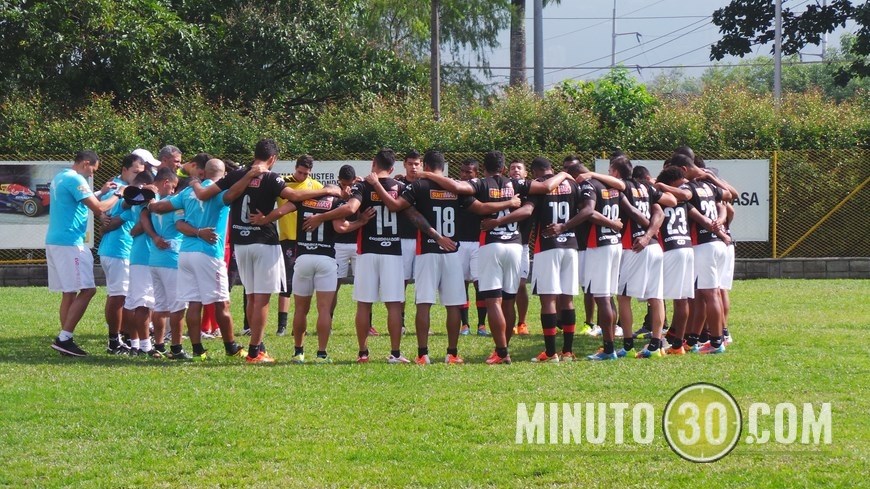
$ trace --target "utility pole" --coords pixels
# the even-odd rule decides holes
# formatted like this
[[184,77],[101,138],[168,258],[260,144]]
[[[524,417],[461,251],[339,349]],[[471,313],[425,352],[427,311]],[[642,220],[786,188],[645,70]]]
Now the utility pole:
[[630,35],[634,34],[637,38],[638,43],[640,43],[642,37],[640,33],[635,31],[631,32],[617,33],[616,30],[616,14],[617,0],[613,0],[612,21],[612,35],[611,56],[611,60],[610,67],[615,68],[616,41],[617,37],[623,35]]
[[543,69],[543,13],[543,0],[534,0],[534,91],[539,97],[543,97],[544,92]]
[[779,107],[781,100],[781,72],[782,50],[782,0],[775,0],[775,30],[774,63],[774,91],[775,105]]
[[435,120],[440,120],[440,18],[439,14],[440,0],[432,0],[431,5],[431,18],[430,73],[431,97],[432,108]]

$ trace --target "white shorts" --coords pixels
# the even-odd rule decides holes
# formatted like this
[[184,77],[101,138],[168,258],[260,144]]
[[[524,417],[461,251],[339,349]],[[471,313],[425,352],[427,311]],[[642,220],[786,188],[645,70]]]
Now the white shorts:
[[585,255],[584,272],[585,293],[590,293],[595,297],[610,297],[617,294],[619,266],[622,248],[618,245],[587,248]]
[[663,299],[687,299],[694,298],[694,253],[691,247],[680,248],[664,252],[663,261],[663,276],[664,280],[663,295]]
[[154,297],[155,301],[153,309],[156,312],[169,313],[181,311],[185,310],[187,306],[185,302],[177,300],[177,287],[178,269],[159,267],[150,267],[151,274],[154,291]]
[[726,252],[724,272],[721,281],[721,289],[730,290],[732,289],[734,273],[736,249],[734,244],[726,246]]
[[578,266],[578,279],[580,286],[581,290],[585,293],[586,291],[585,287],[586,283],[585,276],[585,265],[586,249],[582,250],[578,250],[578,258],[577,262]]
[[46,253],[48,269],[48,286],[50,291],[68,293],[88,289],[95,288],[93,269],[94,265],[91,250],[83,246],[46,245]]
[[465,282],[469,282],[477,280],[477,255],[480,245],[478,241],[460,241],[457,253],[460,257],[461,267]]
[[355,274],[355,269],[357,257],[357,245],[353,243],[334,243],[335,253],[335,258],[337,265],[337,276],[339,279],[346,278],[351,274]]
[[155,301],[153,282],[150,268],[146,265],[130,265],[130,284],[125,301],[124,308],[129,310],[133,310],[139,307],[153,308]]
[[[205,305],[217,302],[227,302],[230,298],[228,287],[228,280],[226,264],[223,260],[217,259],[200,252],[181,252],[179,255],[177,283],[177,295],[176,300],[187,302],[198,302]],[[283,262],[279,262],[283,266]]]
[[124,259],[112,257],[102,256],[100,258],[101,267],[104,271],[106,283],[107,296],[111,297],[118,296],[126,296],[129,289],[130,267],[128,259]]
[[445,306],[459,306],[467,303],[464,278],[461,268],[461,258],[457,252],[444,254],[428,253],[417,256],[415,267],[415,303],[420,304],[436,304],[436,293],[440,298],[441,303]]
[[727,246],[721,241],[714,241],[693,246],[694,256],[694,265],[695,289],[699,290],[716,289],[721,288],[722,280],[725,273],[726,255],[726,250]]
[[534,267],[532,271],[532,293],[538,295],[577,295],[579,290],[577,264],[578,258],[577,249],[557,248],[536,253],[534,259]]
[[402,255],[403,262],[404,280],[407,281],[411,280],[414,276],[414,271],[417,248],[417,239],[401,239]]
[[366,253],[358,256],[357,261],[353,297],[355,301],[368,303],[385,302],[404,302],[405,298],[404,286],[403,257],[396,255],[383,255],[372,253]]
[[481,246],[478,251],[478,287],[480,291],[500,290],[509,294],[516,294],[519,288],[519,275],[521,263],[522,246],[518,244],[492,243]]
[[530,254],[529,244],[522,244],[522,250],[519,275],[520,279],[528,280],[531,266],[530,259]]
[[335,259],[328,256],[311,254],[304,254],[297,257],[295,262],[292,283],[293,294],[302,297],[311,297],[314,292],[334,292],[337,287],[337,267]]
[[235,256],[240,278],[247,294],[269,294],[276,293],[286,290],[286,277],[283,253],[280,245],[257,244],[235,245]]
[[662,267],[663,253],[661,247],[658,243],[652,243],[639,253],[623,249],[621,258],[618,282],[618,295],[635,298],[640,300],[657,299],[662,299],[663,290],[662,275]]

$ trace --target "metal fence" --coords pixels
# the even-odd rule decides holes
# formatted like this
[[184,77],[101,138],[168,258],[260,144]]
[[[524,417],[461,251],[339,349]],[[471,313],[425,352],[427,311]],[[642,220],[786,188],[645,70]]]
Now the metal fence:
[[[766,242],[740,242],[737,247],[737,258],[834,257],[870,257],[870,219],[866,216],[870,205],[870,150],[864,149],[837,150],[729,151],[702,154],[705,159],[770,159],[770,240]],[[45,249],[0,249],[0,263],[45,262]],[[102,164],[95,177],[95,185],[100,185],[117,174],[122,155],[102,155]],[[451,176],[458,177],[459,163],[470,156],[482,161],[484,153],[450,152],[446,154]],[[565,154],[508,152],[507,159],[519,158],[528,162],[537,156],[546,156],[559,166]],[[48,155],[0,156],[0,160],[30,161],[69,160],[70,156]],[[372,154],[346,154],[316,154],[314,158],[322,160],[371,160]],[[671,151],[637,151],[628,154],[634,160],[665,160]],[[607,157],[603,152],[577,152],[577,156],[590,166],[595,159]],[[247,162],[251,155],[221,155],[239,162]],[[95,243],[99,243],[99,221],[95,225]],[[1,232],[15,232],[8,229]]]

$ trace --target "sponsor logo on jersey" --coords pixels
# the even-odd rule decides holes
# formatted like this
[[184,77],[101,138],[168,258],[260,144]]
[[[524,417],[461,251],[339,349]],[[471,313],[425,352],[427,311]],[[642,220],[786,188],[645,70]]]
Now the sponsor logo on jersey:
[[618,197],[618,191],[609,189],[602,189],[601,191],[601,195],[603,199],[607,199],[614,198]]
[[696,188],[697,195],[700,197],[712,197],[712,192],[711,192],[705,187],[700,186]]
[[457,195],[451,192],[443,190],[430,190],[430,199],[435,200],[457,200]]
[[489,197],[494,199],[505,198],[512,198],[514,195],[514,191],[511,185],[500,189],[489,189]]
[[330,209],[332,204],[328,200],[312,199],[308,199],[302,202],[302,206],[311,208],[324,209]]
[[[380,196],[377,192],[371,192],[371,200],[375,202],[381,202],[382,200]],[[398,198],[398,192],[394,190],[390,190],[386,192],[394,199]]]
[[262,179],[261,177],[257,177],[252,180],[251,181],[248,186],[250,188],[256,188],[260,187]]
[[555,188],[549,192],[549,195],[566,195],[572,193],[571,185],[564,181]]

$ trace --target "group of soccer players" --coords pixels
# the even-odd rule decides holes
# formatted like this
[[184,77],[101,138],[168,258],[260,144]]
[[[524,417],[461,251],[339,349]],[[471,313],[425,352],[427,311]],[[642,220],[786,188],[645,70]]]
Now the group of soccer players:
[[[271,170],[280,152],[272,139],[258,141],[251,165],[227,172],[225,162],[201,153],[182,166],[180,150],[169,145],[155,158],[144,149],[123,157],[120,175],[93,193],[86,180],[99,166],[99,157],[89,150],[77,154],[72,168],[59,173],[51,183],[50,225],[46,242],[50,290],[63,292],[60,310],[61,331],[51,347],[65,355],[85,356],[72,334],[95,292],[92,255],[83,242],[88,210],[100,217],[103,234],[98,252],[107,282],[108,353],[184,359],[207,359],[202,342],[203,309],[211,310],[227,355],[243,357],[250,364],[274,363],[263,342],[272,294],[280,293],[278,335],[286,332],[290,295],[294,301],[292,328],[295,348],[291,363],[304,363],[308,312],[316,295],[317,363],[332,363],[327,350],[339,286],[352,267],[359,363],[369,362],[368,338],[375,333],[371,313],[374,303],[385,303],[391,347],[387,362],[429,364],[430,309],[438,301],[447,308],[447,364],[463,364],[458,348],[460,334],[468,334],[468,286],[474,283],[479,315],[478,335],[491,335],[495,347],[486,364],[510,364],[509,343],[513,334],[528,334],[526,280],[530,278],[532,294],[540,296],[544,349],[532,362],[572,361],[576,319],[573,299],[583,291],[587,333],[601,332],[604,345],[587,359],[654,358],[693,351],[703,354],[724,352],[734,253],[728,229],[733,212],[728,203],[736,192],[687,148],[678,148],[656,180],[622,154],[613,154],[608,175],[589,172],[574,155],[566,157],[558,174],[548,159],[538,156],[530,163],[531,180],[522,161],[514,161],[507,176],[504,155],[496,150],[485,154],[481,176],[475,159],[462,162],[459,181],[446,176],[444,155],[436,151],[404,154],[405,175],[393,178],[397,154],[384,148],[373,157],[371,174],[359,178],[348,164],[339,171],[339,185],[323,186],[309,177],[314,161],[308,155],[298,158],[294,174],[285,178]],[[415,285],[417,355],[410,360],[400,352],[405,323],[405,288],[412,278]],[[251,336],[247,350],[235,341],[228,298],[234,274],[244,288],[245,334]],[[648,302],[649,322],[632,336],[631,298]],[[672,322],[664,336],[665,300],[674,300]],[[186,320],[193,355],[182,348],[182,320]],[[634,350],[635,336],[650,335],[649,345]],[[624,330],[623,347],[616,351],[614,342],[618,327]],[[564,336],[560,352],[555,345],[559,328]],[[593,309],[597,309],[597,325],[592,323]]]

